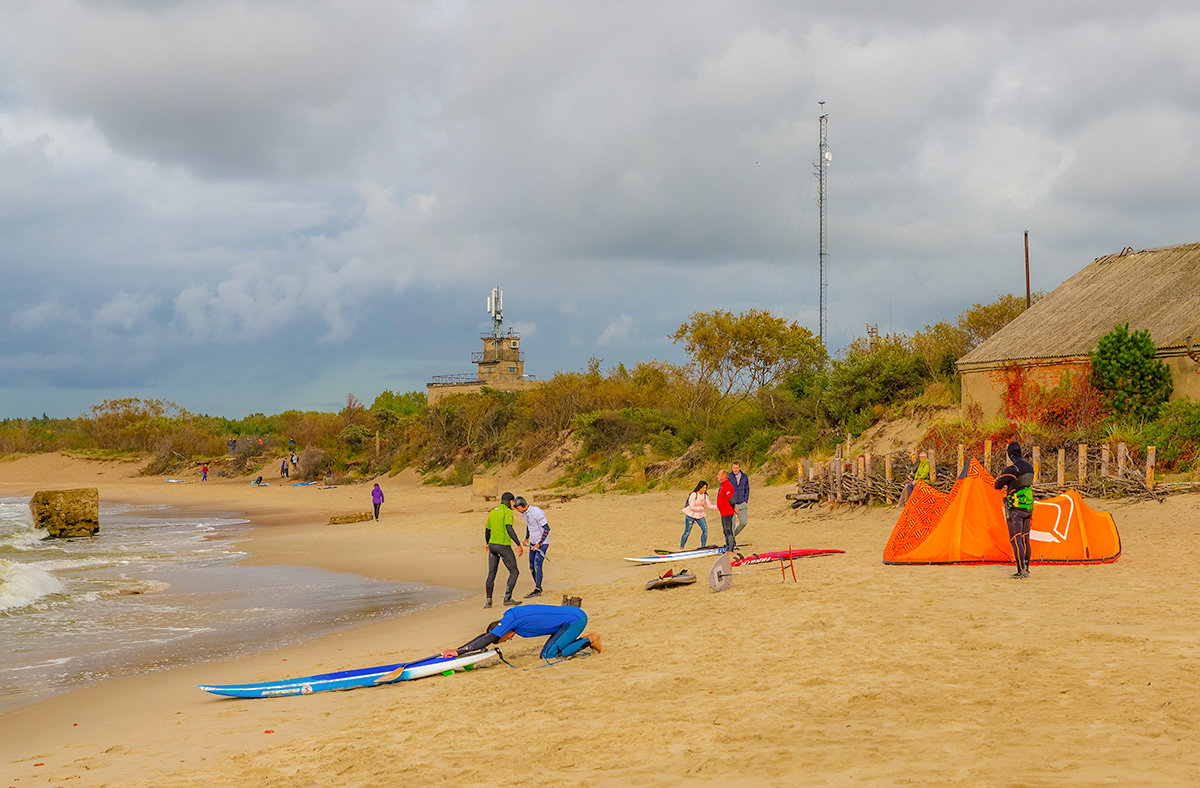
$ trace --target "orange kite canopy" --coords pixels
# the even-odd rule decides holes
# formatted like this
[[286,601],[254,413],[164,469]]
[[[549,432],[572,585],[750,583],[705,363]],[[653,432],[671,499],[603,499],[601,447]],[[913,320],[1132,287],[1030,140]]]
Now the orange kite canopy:
[[[1014,559],[1003,511],[1003,491],[994,489],[995,479],[973,458],[966,475],[958,480],[949,494],[941,493],[922,481],[918,481],[893,530],[884,551],[884,563],[892,564],[1013,563]],[[1121,552],[1119,535],[1111,514],[1092,510],[1073,489],[1064,494],[1035,502],[1030,536],[1031,562],[1041,564],[1105,563],[1115,561]]]

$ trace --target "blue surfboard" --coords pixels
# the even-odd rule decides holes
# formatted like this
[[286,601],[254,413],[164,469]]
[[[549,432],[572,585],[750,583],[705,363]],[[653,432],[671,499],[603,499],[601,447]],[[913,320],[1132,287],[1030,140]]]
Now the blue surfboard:
[[[273,681],[233,685],[199,685],[200,689],[210,693],[229,697],[256,698],[312,694],[318,692],[337,690],[349,690],[400,681],[411,680],[458,670],[469,670],[499,658],[497,652],[488,650],[446,659],[439,655],[407,663],[401,663]],[[390,674],[396,675],[381,681]]]

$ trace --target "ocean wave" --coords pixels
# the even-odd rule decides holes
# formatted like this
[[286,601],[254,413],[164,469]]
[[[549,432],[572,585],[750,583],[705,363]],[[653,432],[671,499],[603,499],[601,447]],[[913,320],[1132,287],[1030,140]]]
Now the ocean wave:
[[49,536],[48,531],[40,529],[26,529],[0,534],[0,552],[7,550],[25,552],[23,551],[53,549],[61,551],[60,547],[48,545],[43,541]]
[[27,607],[42,598],[65,590],[63,583],[46,570],[36,565],[23,564],[0,559],[0,613]]

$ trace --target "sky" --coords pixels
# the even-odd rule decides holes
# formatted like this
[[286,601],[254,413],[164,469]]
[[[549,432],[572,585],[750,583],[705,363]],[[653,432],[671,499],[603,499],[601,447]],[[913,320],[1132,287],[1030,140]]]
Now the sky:
[[493,286],[504,291],[504,326],[521,332],[527,373],[538,376],[646,360],[685,361],[668,336],[695,311],[764,309],[819,330],[818,117],[827,112],[828,347],[835,352],[876,323],[881,333],[911,333],[1009,293],[1024,294],[1024,233],[1028,230],[1032,289],[1050,291],[1097,256],[1200,240],[1200,10],[1190,2],[917,2],[769,0],[654,2],[315,0],[5,0],[0,7],[0,417],[76,416],[108,398],[166,398],[193,412],[225,416],[341,408],[350,392],[369,404],[380,391],[422,390],[433,374],[466,373],[490,321],[484,305]]

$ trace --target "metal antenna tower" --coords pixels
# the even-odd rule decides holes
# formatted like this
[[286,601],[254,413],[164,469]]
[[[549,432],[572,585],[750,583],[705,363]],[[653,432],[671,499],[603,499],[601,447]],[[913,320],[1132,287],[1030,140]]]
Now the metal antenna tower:
[[[819,158],[816,166],[818,179],[819,233],[819,265],[820,273],[819,296],[820,309],[819,322],[819,337],[822,344],[827,346],[828,317],[827,312],[828,256],[826,247],[827,235],[827,219],[826,215],[827,201],[827,179],[826,172],[832,157],[828,149],[827,136],[828,113],[824,113],[819,116]],[[823,110],[825,101],[818,102]]]
[[502,298],[502,290],[497,287],[493,289],[491,294],[487,300],[487,310],[491,316],[492,322],[492,337],[501,337],[501,327],[503,319]]

